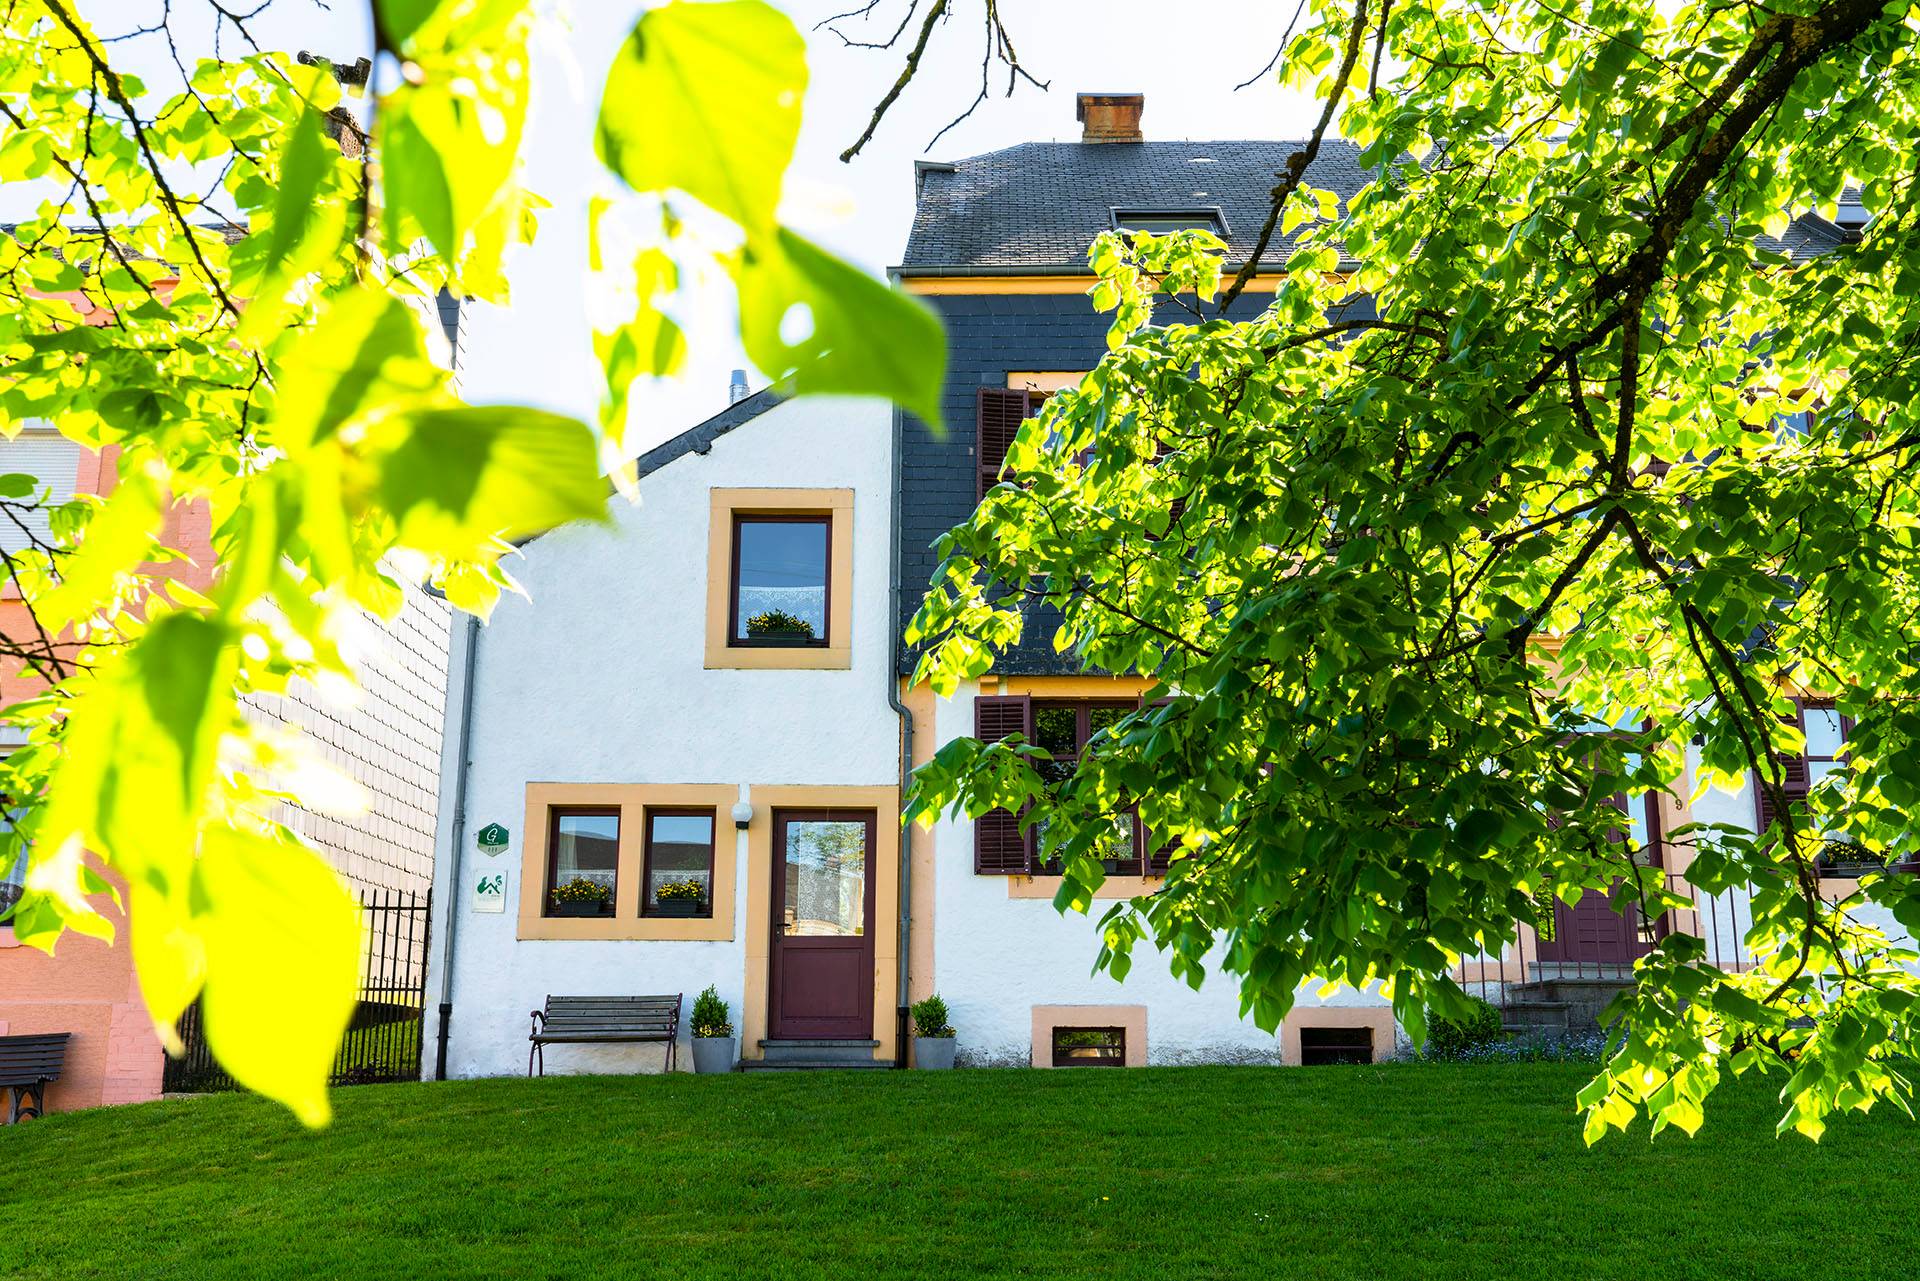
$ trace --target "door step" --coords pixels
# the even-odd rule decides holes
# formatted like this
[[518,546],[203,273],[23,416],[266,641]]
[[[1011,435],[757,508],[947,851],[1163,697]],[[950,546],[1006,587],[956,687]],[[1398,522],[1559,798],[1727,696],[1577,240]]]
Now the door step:
[[824,1064],[835,1066],[859,1066],[872,1064],[880,1042],[870,1039],[764,1039],[758,1042],[762,1055],[762,1062],[770,1066],[787,1063],[809,1066]]
[[797,1058],[784,1058],[776,1060],[742,1060],[738,1065],[738,1071],[752,1073],[803,1071],[840,1071],[891,1070],[896,1066],[891,1061],[831,1059],[806,1060]]

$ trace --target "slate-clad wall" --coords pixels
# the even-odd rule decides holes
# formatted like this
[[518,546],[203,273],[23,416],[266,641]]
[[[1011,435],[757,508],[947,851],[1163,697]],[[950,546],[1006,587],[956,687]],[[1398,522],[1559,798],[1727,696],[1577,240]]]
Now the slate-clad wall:
[[[926,298],[946,322],[949,366],[942,406],[950,431],[940,438],[916,418],[907,417],[901,463],[902,629],[917,609],[938,562],[932,546],[941,534],[968,517],[976,501],[975,424],[976,388],[1005,387],[1009,371],[1072,371],[1092,368],[1105,354],[1109,313],[1096,312],[1087,296],[1076,294],[935,295]],[[1056,655],[1050,642],[1058,620],[1049,609],[1030,616],[1021,648],[996,661],[996,671],[1015,674],[1072,674],[1082,669],[1071,653]],[[1229,314],[1235,319],[1252,319],[1271,301],[1271,294],[1249,294],[1237,299]],[[1161,319],[1168,323],[1191,318],[1183,311],[1169,306]],[[914,657],[902,647],[901,672],[910,673]]]

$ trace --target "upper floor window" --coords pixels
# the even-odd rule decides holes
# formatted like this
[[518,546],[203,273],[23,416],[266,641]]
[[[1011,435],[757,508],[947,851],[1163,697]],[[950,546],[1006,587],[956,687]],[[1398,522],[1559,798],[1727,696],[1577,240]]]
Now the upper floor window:
[[832,517],[827,514],[807,515],[734,514],[729,646],[828,646],[830,623]]

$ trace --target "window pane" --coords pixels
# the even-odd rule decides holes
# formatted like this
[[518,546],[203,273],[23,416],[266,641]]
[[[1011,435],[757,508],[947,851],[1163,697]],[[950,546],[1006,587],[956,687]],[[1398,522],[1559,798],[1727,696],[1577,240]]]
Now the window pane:
[[1089,712],[1089,737],[1102,731],[1110,729],[1133,710],[1129,708],[1106,706],[1092,708]]
[[612,814],[560,814],[556,821],[552,884],[557,902],[592,903],[594,898],[578,881],[600,887],[605,891],[599,906],[601,915],[612,915],[618,850],[619,817]]
[[866,824],[859,821],[791,821],[785,826],[784,921],[788,936],[858,936],[864,933]]
[[1805,733],[1807,754],[1811,757],[1832,757],[1840,754],[1843,739],[1840,716],[1836,710],[1829,708],[1806,708],[1805,713]]
[[694,915],[711,916],[712,906],[712,880],[714,821],[712,815],[680,815],[658,814],[649,816],[648,882],[645,907],[648,912],[661,911],[663,887],[668,887],[666,895],[667,911],[683,912],[689,909],[670,905],[690,904]]
[[1040,706],[1035,709],[1036,736],[1040,747],[1057,756],[1071,756],[1077,751],[1077,709],[1072,707]]
[[1125,1030],[1117,1027],[1094,1028],[1057,1027],[1053,1031],[1052,1060],[1055,1067],[1079,1066],[1122,1067],[1125,1059]]
[[738,558],[735,640],[796,644],[826,641],[827,637],[826,609],[829,526],[826,520],[784,521],[742,519],[737,526]]
[[1130,812],[1112,815],[1113,831],[1113,840],[1106,853],[1106,859],[1110,870],[1117,866],[1129,867],[1137,862],[1137,853],[1135,849],[1133,816]]

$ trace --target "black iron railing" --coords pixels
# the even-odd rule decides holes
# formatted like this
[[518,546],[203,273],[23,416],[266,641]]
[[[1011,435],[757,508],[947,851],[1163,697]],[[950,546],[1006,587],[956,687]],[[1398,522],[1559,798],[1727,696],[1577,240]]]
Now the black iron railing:
[[[422,1035],[431,896],[391,890],[363,889],[359,894],[362,929],[361,985],[357,1007],[338,1049],[329,1079],[332,1086],[418,1080],[421,1069]],[[197,1003],[187,1010],[176,1027],[184,1048],[180,1058],[168,1058],[163,1069],[163,1089],[170,1093],[205,1093],[239,1088],[214,1058],[204,1036],[201,1008]]]

